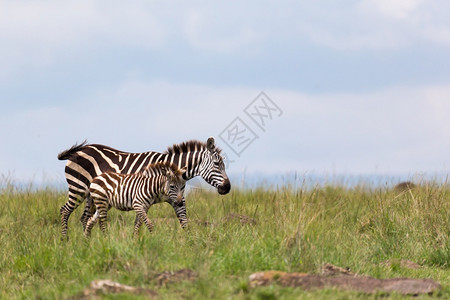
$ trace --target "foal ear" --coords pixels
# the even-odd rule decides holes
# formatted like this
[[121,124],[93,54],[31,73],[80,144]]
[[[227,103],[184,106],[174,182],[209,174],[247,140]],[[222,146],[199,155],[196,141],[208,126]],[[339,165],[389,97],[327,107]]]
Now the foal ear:
[[215,148],[215,141],[213,137],[209,137],[207,141],[207,148],[210,152],[214,152]]
[[179,170],[180,177],[185,180],[187,180],[186,171],[187,173],[187,167],[187,166],[180,169]]
[[184,178],[185,176],[186,170],[187,172],[187,167],[182,167],[184,168],[179,169],[179,171],[182,177]]

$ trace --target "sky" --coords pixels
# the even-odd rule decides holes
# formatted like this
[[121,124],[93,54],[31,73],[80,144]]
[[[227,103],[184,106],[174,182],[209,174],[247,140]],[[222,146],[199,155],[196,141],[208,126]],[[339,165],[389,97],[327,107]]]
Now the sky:
[[227,160],[227,172],[236,176],[270,176],[274,174],[329,174],[401,176],[448,174],[450,163],[450,16],[450,2],[443,0],[279,1],[89,1],[0,1],[0,178],[28,182],[64,182],[64,162],[56,160],[57,154],[78,142],[101,143],[128,152],[163,151],[172,144],[192,139],[204,140],[213,135]]

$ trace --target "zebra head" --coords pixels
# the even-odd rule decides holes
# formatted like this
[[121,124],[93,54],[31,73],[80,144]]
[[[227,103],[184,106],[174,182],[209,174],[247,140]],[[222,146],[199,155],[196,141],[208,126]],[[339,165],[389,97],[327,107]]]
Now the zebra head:
[[184,188],[185,186],[185,180],[182,178],[186,171],[186,168],[179,169],[175,164],[168,164],[161,168],[161,173],[166,179],[164,187],[164,194],[168,196],[168,200],[176,204],[181,203],[183,199]]
[[216,148],[215,142],[213,137],[209,137],[207,141],[207,150],[203,152],[201,161],[199,169],[199,175],[207,182],[213,186],[217,188],[219,194],[223,195],[229,192],[231,187],[230,182],[225,170],[225,166],[223,158],[220,154],[221,150]]

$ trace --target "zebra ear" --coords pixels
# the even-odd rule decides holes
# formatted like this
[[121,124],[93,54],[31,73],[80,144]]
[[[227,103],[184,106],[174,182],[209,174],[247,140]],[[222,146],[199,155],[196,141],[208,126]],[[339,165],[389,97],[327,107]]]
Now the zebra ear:
[[207,148],[210,152],[214,152],[215,148],[215,141],[213,137],[209,137],[207,141]]

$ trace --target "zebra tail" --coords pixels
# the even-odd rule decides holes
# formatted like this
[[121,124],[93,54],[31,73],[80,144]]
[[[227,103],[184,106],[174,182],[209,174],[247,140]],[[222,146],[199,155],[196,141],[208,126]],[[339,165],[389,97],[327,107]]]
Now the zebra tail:
[[71,148],[64,151],[58,154],[57,158],[59,159],[57,160],[67,160],[71,158],[73,154],[82,149],[87,144],[87,140],[84,140],[81,144],[77,145],[78,144],[73,145]]

